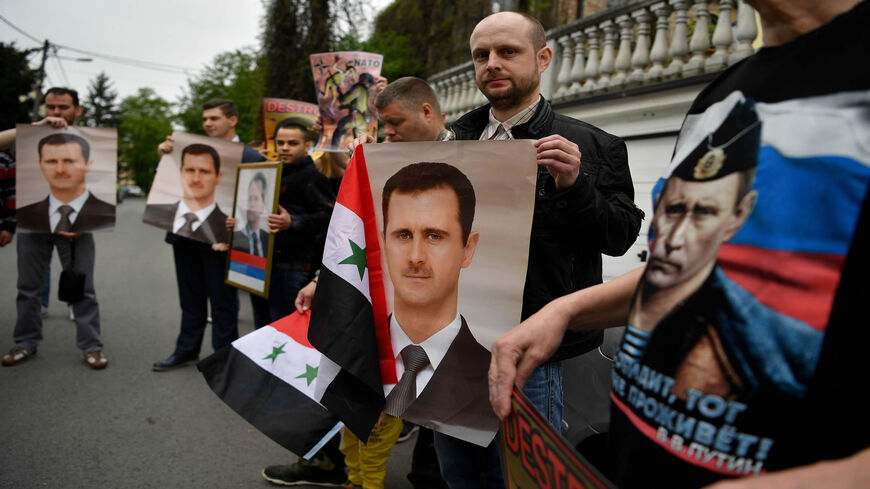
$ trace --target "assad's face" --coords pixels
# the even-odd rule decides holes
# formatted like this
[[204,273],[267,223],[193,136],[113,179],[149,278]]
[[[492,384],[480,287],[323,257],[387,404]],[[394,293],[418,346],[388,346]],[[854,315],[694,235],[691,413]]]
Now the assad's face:
[[247,214],[247,221],[251,223],[252,227],[256,227],[256,225],[259,221],[260,217],[264,211],[265,205],[263,199],[263,186],[261,180],[252,180],[249,187],[246,216]]
[[184,155],[181,170],[181,176],[184,198],[199,201],[213,201],[215,190],[221,179],[221,174],[216,172],[212,156],[208,154],[193,154],[189,153]]
[[692,182],[673,177],[668,181],[656,207],[652,224],[654,239],[650,244],[651,256],[646,273],[646,281],[651,285],[660,289],[678,285],[690,279],[714,261],[721,244],[729,239],[739,228],[746,216],[735,204],[739,181],[739,175],[734,173],[723,178],[705,182]]
[[473,232],[469,237],[468,244],[464,244],[459,217],[458,199],[451,187],[440,187],[430,190],[409,194],[393,192],[387,211],[384,246],[387,264],[395,292],[396,307],[423,308],[442,305],[452,300],[454,308],[457,299],[460,270],[470,265],[478,239],[477,233]]
[[49,185],[52,193],[80,188],[84,186],[86,174],[91,170],[92,161],[85,161],[81,146],[74,142],[70,142],[57,145],[46,144],[42,147],[39,165],[42,172]]

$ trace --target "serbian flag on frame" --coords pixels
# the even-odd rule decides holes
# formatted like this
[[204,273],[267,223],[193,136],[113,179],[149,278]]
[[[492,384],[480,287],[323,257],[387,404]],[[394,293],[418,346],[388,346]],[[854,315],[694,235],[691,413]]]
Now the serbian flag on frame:
[[356,436],[365,441],[384,407],[383,385],[397,383],[394,357],[391,346],[380,250],[370,184],[362,144],[356,149],[344,175],[328,229],[317,287],[312,304],[312,315],[308,339],[321,353],[341,368],[322,398],[322,404],[338,417]]
[[229,346],[200,361],[197,366],[214,392],[228,405],[246,420],[266,435],[298,456],[308,459],[341,429],[342,423],[321,404],[318,386],[331,384],[335,377],[329,373],[338,370],[325,365],[330,363],[306,340],[310,313],[300,314],[295,312],[284,318],[237,339]]
[[265,290],[265,286],[267,262],[266,258],[243,252],[236,250],[230,250],[229,265],[227,278],[234,283],[239,284],[254,290],[261,291]]

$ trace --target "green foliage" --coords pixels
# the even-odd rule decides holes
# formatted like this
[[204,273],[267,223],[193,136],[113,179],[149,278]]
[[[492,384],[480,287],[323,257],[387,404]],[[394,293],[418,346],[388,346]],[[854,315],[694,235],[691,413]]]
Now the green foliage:
[[260,119],[261,100],[263,96],[263,72],[260,68],[262,60],[252,48],[246,48],[223,53],[216,56],[210,65],[194,78],[188,80],[188,86],[178,103],[179,109],[177,117],[186,132],[205,135],[202,125],[202,104],[213,98],[223,98],[233,100],[239,113],[239,121],[235,131],[244,142],[260,137],[261,128]]
[[136,95],[125,97],[120,103],[120,124],[118,128],[119,163],[141,188],[147,191],[151,186],[158,157],[157,146],[172,132],[170,103],[158,96],[149,88],[140,88]]
[[87,97],[81,102],[84,109],[82,115],[79,120],[79,124],[91,127],[117,127],[119,123],[118,110],[115,101],[118,92],[112,89],[112,84],[105,72],[101,72],[90,83]]
[[422,58],[418,56],[418,48],[412,45],[411,37],[391,31],[387,31],[378,36],[374,37],[363,43],[362,49],[369,52],[382,54],[384,58],[381,74],[389,80],[393,80],[405,76],[412,76],[423,77],[426,73],[426,67]]
[[33,101],[30,95],[35,83],[35,74],[29,67],[27,56],[38,49],[18,50],[14,43],[7,44],[0,42],[0,130],[13,127],[17,123],[30,122],[29,111],[32,107]]

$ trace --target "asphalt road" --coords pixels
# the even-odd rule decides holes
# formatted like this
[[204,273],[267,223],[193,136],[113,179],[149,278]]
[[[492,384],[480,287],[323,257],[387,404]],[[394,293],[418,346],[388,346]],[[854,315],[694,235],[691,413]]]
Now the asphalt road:
[[[141,223],[144,199],[128,199],[118,207],[116,231],[96,234],[96,290],[100,308],[104,351],[110,362],[105,371],[89,370],[75,344],[75,327],[68,319],[66,305],[56,300],[56,285],[61,268],[55,252],[52,265],[52,298],[43,329],[44,339],[36,357],[16,366],[0,368],[0,488],[160,488],[254,488],[277,487],[263,480],[259,472],[267,464],[292,462],[297,458],[252,427],[215,396],[195,367],[160,373],[151,372],[151,364],[170,355],[181,322],[171,247],[163,242],[164,232]],[[14,346],[12,336],[16,315],[15,303],[17,274],[15,241],[0,250],[0,352],[4,353]],[[387,489],[411,489],[405,477],[409,468],[413,440],[396,446],[388,464]],[[248,294],[240,292],[240,335],[253,330]],[[211,353],[210,329],[203,344],[202,357]]]

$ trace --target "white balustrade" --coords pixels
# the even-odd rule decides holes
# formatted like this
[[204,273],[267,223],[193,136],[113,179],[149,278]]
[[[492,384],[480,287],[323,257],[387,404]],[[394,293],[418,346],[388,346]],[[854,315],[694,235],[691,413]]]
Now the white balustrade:
[[668,17],[670,13],[670,9],[667,3],[662,2],[651,5],[651,11],[655,14],[656,20],[656,30],[655,37],[650,55],[650,59],[652,64],[647,73],[645,79],[647,83],[658,81],[663,77],[664,71],[664,63],[667,59],[667,43]]
[[648,10],[642,9],[632,13],[632,16],[637,24],[637,39],[631,61],[632,71],[628,78],[628,84],[636,86],[642,83],[646,77],[646,70],[650,61],[649,42],[650,22],[652,18]]
[[719,0],[719,15],[716,27],[713,34],[712,43],[715,48],[714,53],[705,60],[705,72],[714,72],[723,69],[728,65],[729,49],[733,42],[733,31],[731,21],[732,0]]

